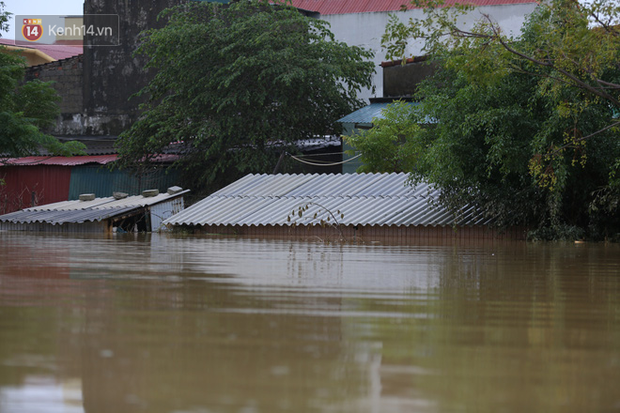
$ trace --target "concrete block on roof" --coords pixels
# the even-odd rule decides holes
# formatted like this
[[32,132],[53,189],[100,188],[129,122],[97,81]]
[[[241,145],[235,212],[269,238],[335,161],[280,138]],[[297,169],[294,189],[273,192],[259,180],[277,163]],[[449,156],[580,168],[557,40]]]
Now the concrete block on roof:
[[178,193],[182,191],[183,190],[181,187],[177,186],[173,186],[168,188],[167,192],[169,195],[173,195]]
[[142,191],[142,196],[145,197],[153,197],[159,195],[159,190],[157,189],[150,189]]

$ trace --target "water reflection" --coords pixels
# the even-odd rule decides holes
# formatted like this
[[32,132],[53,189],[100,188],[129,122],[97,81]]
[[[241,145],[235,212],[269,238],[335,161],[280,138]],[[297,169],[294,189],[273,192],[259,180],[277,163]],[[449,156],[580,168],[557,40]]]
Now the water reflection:
[[613,245],[558,245],[504,244],[409,246],[361,246],[163,236],[103,238],[80,238],[0,233],[0,412],[46,411],[127,412],[384,412],[521,411],[571,412],[620,410],[620,285],[620,249]]

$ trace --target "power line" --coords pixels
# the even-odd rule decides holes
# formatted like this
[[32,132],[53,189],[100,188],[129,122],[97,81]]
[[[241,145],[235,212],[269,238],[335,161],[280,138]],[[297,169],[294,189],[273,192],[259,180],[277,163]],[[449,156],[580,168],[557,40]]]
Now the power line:
[[328,163],[320,163],[310,162],[299,158],[293,155],[289,154],[290,157],[298,162],[313,166],[335,166],[344,164],[352,161],[360,157],[363,154],[359,154],[353,157],[346,160],[340,162]]
[[336,155],[345,154],[348,152],[346,151],[342,151],[338,152],[330,152],[314,154],[304,154],[298,156],[300,157],[317,157],[321,156]]

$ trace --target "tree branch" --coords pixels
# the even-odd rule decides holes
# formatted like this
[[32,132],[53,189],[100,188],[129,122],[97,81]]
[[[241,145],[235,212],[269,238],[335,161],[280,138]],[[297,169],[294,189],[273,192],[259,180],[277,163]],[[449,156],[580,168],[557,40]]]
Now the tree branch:
[[552,156],[559,153],[565,149],[575,144],[586,140],[606,131],[615,127],[620,126],[620,121],[615,121],[615,122],[601,129],[586,136],[576,139],[569,143],[563,145],[559,147],[548,155]]
[[488,21],[493,32],[493,36],[487,35],[489,38],[493,38],[499,42],[505,50],[523,59],[531,62],[537,65],[551,68],[572,81],[574,85],[604,99],[609,100],[615,107],[620,107],[620,102],[616,98],[612,96],[603,89],[599,89],[590,85],[564,69],[558,67],[551,61],[546,62],[527,55],[513,48],[505,42],[495,25],[491,20],[489,14],[482,14]]

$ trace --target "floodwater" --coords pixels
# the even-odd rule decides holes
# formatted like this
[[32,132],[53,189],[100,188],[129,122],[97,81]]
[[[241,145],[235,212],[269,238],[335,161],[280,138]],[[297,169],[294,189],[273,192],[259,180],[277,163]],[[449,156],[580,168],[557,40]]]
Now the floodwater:
[[319,243],[168,236],[71,237],[0,233],[0,413],[156,412],[299,412],[620,412],[620,246],[600,244],[551,244],[497,243],[400,246],[370,245],[327,245]]

